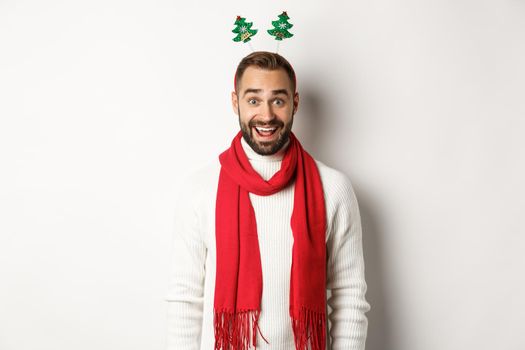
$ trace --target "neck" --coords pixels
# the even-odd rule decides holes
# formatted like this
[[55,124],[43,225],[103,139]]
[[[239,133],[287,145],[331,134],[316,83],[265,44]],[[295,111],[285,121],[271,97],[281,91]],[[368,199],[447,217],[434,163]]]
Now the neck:
[[287,148],[290,143],[289,137],[286,142],[276,153],[269,155],[262,155],[254,151],[249,144],[245,141],[243,137],[241,137],[241,144],[247,156],[250,161],[261,161],[270,162],[281,161],[283,158]]

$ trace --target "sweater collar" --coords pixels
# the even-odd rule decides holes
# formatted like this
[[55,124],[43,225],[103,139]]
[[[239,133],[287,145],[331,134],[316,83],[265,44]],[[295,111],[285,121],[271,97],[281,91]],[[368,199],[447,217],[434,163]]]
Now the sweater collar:
[[290,143],[290,139],[289,138],[283,146],[275,153],[271,155],[263,155],[259,154],[253,150],[249,144],[245,141],[243,137],[241,137],[241,144],[249,160],[252,161],[252,160],[259,161],[270,162],[281,161]]

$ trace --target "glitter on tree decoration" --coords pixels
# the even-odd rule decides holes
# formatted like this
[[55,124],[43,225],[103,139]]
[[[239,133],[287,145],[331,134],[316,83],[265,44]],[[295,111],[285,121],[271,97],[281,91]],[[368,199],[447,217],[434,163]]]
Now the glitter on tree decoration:
[[273,36],[275,36],[275,40],[277,40],[281,41],[286,38],[289,38],[293,36],[288,30],[294,26],[288,22],[289,18],[285,10],[280,16],[279,14],[279,19],[275,21],[272,21],[273,29],[268,30],[268,33]]
[[251,28],[253,24],[252,22],[245,22],[246,18],[239,16],[237,16],[235,23],[233,23],[237,26],[232,30],[232,32],[237,34],[237,36],[232,40],[236,42],[237,42],[241,41],[245,43],[251,40],[251,37],[255,35],[256,34],[258,30],[256,29],[251,29]]

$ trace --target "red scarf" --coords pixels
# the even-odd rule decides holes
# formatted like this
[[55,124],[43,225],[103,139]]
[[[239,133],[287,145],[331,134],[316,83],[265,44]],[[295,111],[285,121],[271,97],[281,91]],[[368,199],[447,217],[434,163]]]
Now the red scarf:
[[295,179],[294,206],[290,222],[294,240],[292,251],[289,308],[296,350],[324,350],[326,339],[326,249],[325,241],[326,219],[324,197],[320,176],[314,160],[303,148],[293,133],[290,134],[290,143],[283,157],[280,169],[267,182],[253,169],[241,145],[242,132],[238,132],[230,147],[219,156],[221,164],[216,203],[216,239],[217,263],[214,308],[215,350],[246,350],[256,343],[262,291],[262,271],[254,210],[249,199],[249,193],[264,196],[279,192]]

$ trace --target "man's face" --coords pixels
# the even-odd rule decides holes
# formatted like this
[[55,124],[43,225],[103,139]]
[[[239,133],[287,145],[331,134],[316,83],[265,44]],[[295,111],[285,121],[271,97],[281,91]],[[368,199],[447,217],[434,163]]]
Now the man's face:
[[238,116],[243,137],[256,153],[263,155],[275,154],[285,144],[289,137],[293,122],[293,117],[297,110],[299,99],[298,93],[293,93],[290,79],[284,69],[270,70],[261,69],[255,66],[248,66],[237,85],[237,93],[232,91],[232,104],[234,111]]

